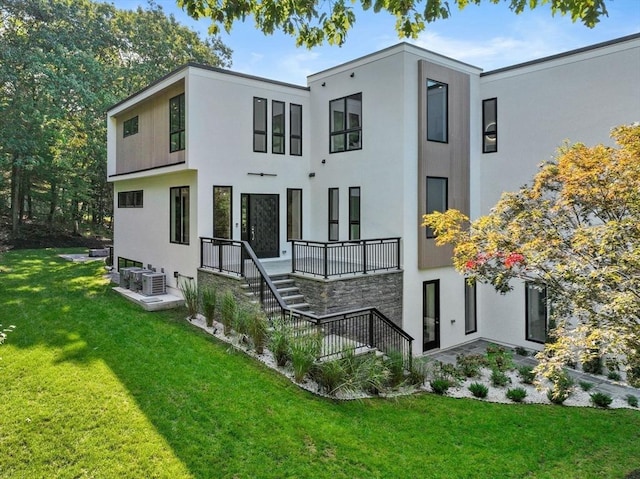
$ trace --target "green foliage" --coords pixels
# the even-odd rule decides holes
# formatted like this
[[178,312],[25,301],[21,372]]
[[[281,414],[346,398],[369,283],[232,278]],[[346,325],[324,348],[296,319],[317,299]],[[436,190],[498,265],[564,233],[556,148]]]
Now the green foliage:
[[474,397],[479,398],[486,398],[488,391],[489,390],[487,386],[481,383],[474,382],[468,388]]
[[[301,1],[283,2],[275,0],[265,0],[253,3],[240,3],[229,0],[222,0],[218,2],[203,2],[199,0],[178,0],[178,5],[195,19],[208,18],[213,22],[210,28],[211,32],[217,34],[222,27],[228,34],[237,21],[245,21],[245,17],[252,16],[257,29],[269,35],[278,30],[295,38],[296,45],[310,48],[321,45],[326,42],[332,45],[343,45],[349,32],[356,20],[354,3],[364,11],[372,9],[376,12],[384,11],[396,18],[395,29],[399,37],[417,39],[420,33],[424,31],[427,24],[440,19],[446,19],[451,15],[450,2],[443,0],[431,0],[427,2],[373,2],[369,0],[350,2],[343,0],[337,0],[328,4],[318,1]],[[593,27],[601,17],[607,15],[605,0],[551,0],[551,14],[570,15],[572,21],[582,21],[586,26]],[[508,5],[514,13],[521,13],[527,8],[534,9],[539,3],[535,1],[509,0]],[[471,3],[480,3],[480,0],[454,0],[452,4],[461,10]],[[498,0],[487,0],[494,4]]]
[[201,296],[202,310],[205,317],[207,326],[212,328],[215,318],[215,314],[217,306],[218,299],[218,295],[214,286],[202,288]]
[[239,304],[236,309],[236,313],[233,317],[232,325],[232,329],[240,336],[241,336],[241,340],[249,334],[249,330],[252,316],[255,314],[255,309],[251,305],[245,304]]
[[590,394],[590,402],[596,407],[604,408],[608,408],[612,402],[612,398],[609,394],[598,392]]
[[533,367],[524,365],[518,368],[518,374],[520,378],[522,383],[532,385],[536,379],[536,375],[533,369]]
[[581,389],[586,392],[590,391],[594,386],[594,383],[593,383],[586,381],[579,381],[579,383],[578,383]]
[[599,375],[603,374],[603,362],[602,357],[595,355],[586,360],[582,364],[582,368],[584,372],[591,374]]
[[493,369],[491,375],[490,379],[493,386],[498,387],[504,387],[511,382],[510,378],[502,371],[498,369]]
[[405,380],[404,357],[402,353],[398,351],[391,350],[387,354],[383,361],[384,365],[389,371],[389,385],[392,387],[400,386]]
[[276,361],[277,365],[281,367],[285,366],[290,357],[290,344],[292,337],[292,332],[291,328],[287,322],[281,319],[273,320],[273,328],[270,334],[269,343],[269,348],[273,354]]
[[195,319],[198,313],[198,307],[199,297],[198,288],[194,280],[190,278],[185,278],[179,281],[179,287],[182,293],[187,311],[189,320]]
[[255,308],[249,319],[248,330],[248,334],[250,337],[254,348],[257,354],[263,354],[266,343],[268,339],[268,332],[269,326],[267,318],[261,310],[257,308]]
[[488,365],[487,359],[482,355],[469,355],[459,354],[456,358],[456,364],[458,369],[464,376],[468,378],[472,378],[480,376],[481,368]]
[[459,384],[464,377],[455,365],[439,361],[435,361],[429,364],[427,375],[432,379],[436,380],[441,379],[446,380],[450,386],[455,386]]
[[513,353],[502,346],[493,344],[488,346],[486,351],[487,357],[487,365],[493,370],[504,372],[514,369],[515,365],[513,361]]
[[635,396],[630,394],[626,396],[626,400],[628,404],[632,407],[637,408],[638,406],[638,398]]
[[323,361],[316,363],[310,372],[312,379],[317,382],[321,390],[328,394],[335,394],[337,390],[347,382],[347,374],[342,360],[331,360],[329,361]]
[[312,367],[319,355],[322,343],[322,335],[316,331],[314,327],[309,327],[308,330],[301,331],[297,331],[295,335],[290,339],[289,346],[289,355],[293,368],[295,381],[301,382]]
[[573,380],[566,371],[561,370],[556,372],[550,379],[552,383],[552,387],[547,392],[547,397],[552,403],[560,405],[564,403],[572,393],[572,389],[574,384]]
[[523,401],[527,395],[527,393],[525,389],[520,387],[515,387],[517,388],[512,388],[508,389],[506,393],[506,397],[514,402],[515,402],[519,403]]
[[525,348],[521,346],[518,346],[514,348],[515,353],[520,356],[526,357],[529,355],[529,351]]
[[220,315],[224,330],[224,335],[229,336],[236,321],[236,317],[238,313],[238,305],[232,291],[226,290],[220,299]]
[[448,379],[441,378],[432,379],[429,383],[433,392],[439,395],[444,395],[452,385]]
[[607,378],[610,380],[615,381],[619,381],[621,380],[621,376],[619,372],[615,371],[609,371],[607,375]]

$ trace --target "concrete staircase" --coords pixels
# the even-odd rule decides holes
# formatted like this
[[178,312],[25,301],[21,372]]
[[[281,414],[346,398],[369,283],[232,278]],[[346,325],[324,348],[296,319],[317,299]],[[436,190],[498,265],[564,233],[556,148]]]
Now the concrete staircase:
[[[287,274],[278,274],[269,276],[283,300],[291,308],[300,311],[305,311],[310,312],[310,304],[306,302],[304,296],[296,285],[294,280]],[[253,293],[247,291],[246,295],[251,299],[253,299]],[[242,287],[248,289],[247,285]]]

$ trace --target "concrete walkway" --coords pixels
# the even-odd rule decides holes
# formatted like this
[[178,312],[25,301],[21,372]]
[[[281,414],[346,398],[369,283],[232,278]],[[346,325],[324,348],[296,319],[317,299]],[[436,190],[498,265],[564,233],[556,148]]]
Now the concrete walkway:
[[[609,380],[604,376],[588,374],[578,370],[568,369],[568,373],[575,381],[576,385],[581,381],[589,382],[594,384],[594,390],[610,394],[614,398],[619,398],[623,399],[630,394],[640,398],[640,389],[621,383]],[[426,354],[423,356],[424,360],[430,359],[452,364],[456,364],[456,356],[460,354],[470,355],[475,354],[485,355],[487,347],[491,344],[498,344],[483,340],[477,340],[472,342],[448,349]],[[538,363],[533,357],[520,355],[513,353],[513,360],[517,367],[523,365],[534,366]],[[513,350],[514,346],[509,346],[501,345],[510,350]]]

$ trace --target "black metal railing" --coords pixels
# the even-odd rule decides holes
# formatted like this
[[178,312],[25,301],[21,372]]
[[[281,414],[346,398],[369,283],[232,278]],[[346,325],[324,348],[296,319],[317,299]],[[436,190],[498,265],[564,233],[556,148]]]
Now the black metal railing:
[[322,349],[318,358],[337,356],[350,349],[363,351],[375,348],[386,354],[392,351],[402,354],[405,367],[410,369],[412,358],[412,337],[375,308],[367,308],[318,316],[308,312],[292,309],[286,304],[248,243],[244,241],[236,241],[217,238],[201,238],[201,268],[245,278],[249,286],[250,291],[270,318],[281,318],[289,324],[294,332],[301,332],[308,328],[313,328],[322,335]]
[[292,240],[292,272],[309,274],[326,278],[351,274],[365,274],[371,272],[387,270],[399,270],[401,261],[400,238],[385,238],[335,242],[323,242],[296,240]]

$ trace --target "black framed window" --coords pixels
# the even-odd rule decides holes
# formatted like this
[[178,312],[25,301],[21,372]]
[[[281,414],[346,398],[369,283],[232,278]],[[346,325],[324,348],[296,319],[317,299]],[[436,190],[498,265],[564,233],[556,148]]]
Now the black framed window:
[[303,189],[287,189],[287,241],[302,239],[302,199]]
[[477,312],[476,289],[476,283],[470,284],[465,279],[465,334],[469,334],[477,332]]
[[170,118],[170,152],[180,151],[185,149],[185,94],[183,93],[174,97],[169,100]]
[[362,93],[359,93],[330,101],[330,153],[340,152],[352,150],[357,150],[362,148]]
[[143,263],[139,261],[133,260],[126,258],[122,257],[118,257],[117,264],[117,270],[119,271],[123,268],[133,267],[137,267],[141,268],[143,267]]
[[328,193],[328,241],[339,241],[339,188],[329,188]]
[[254,97],[253,102],[253,151],[256,152],[267,153],[267,100],[263,98]]
[[[445,212],[448,208],[448,179],[440,177],[427,177],[426,182],[426,213],[429,214],[435,212]],[[430,227],[426,227],[426,232],[427,238],[435,238],[435,233]]]
[[498,141],[497,134],[497,98],[483,100],[483,153],[488,153],[497,152]]
[[526,339],[534,342],[543,343],[546,341],[548,324],[547,303],[547,288],[544,286],[539,286],[532,282],[525,282],[525,308],[526,312],[525,316],[526,326]]
[[285,102],[272,100],[272,153],[277,154],[285,154]]
[[349,187],[349,240],[359,240],[361,237],[361,194],[360,187]]
[[128,191],[118,192],[118,208],[143,208],[143,190],[136,190],[134,191]]
[[427,140],[432,141],[446,143],[448,142],[448,85],[444,83],[429,79],[427,79]]
[[123,122],[123,137],[131,136],[138,133],[138,125],[139,123],[138,116],[128,119]]
[[180,244],[189,244],[189,195],[189,186],[183,186],[181,187],[174,187],[170,188],[170,242]]
[[232,239],[232,186],[213,186],[213,236],[217,238]]
[[294,104],[290,104],[290,154],[296,156],[302,156],[302,105]]

